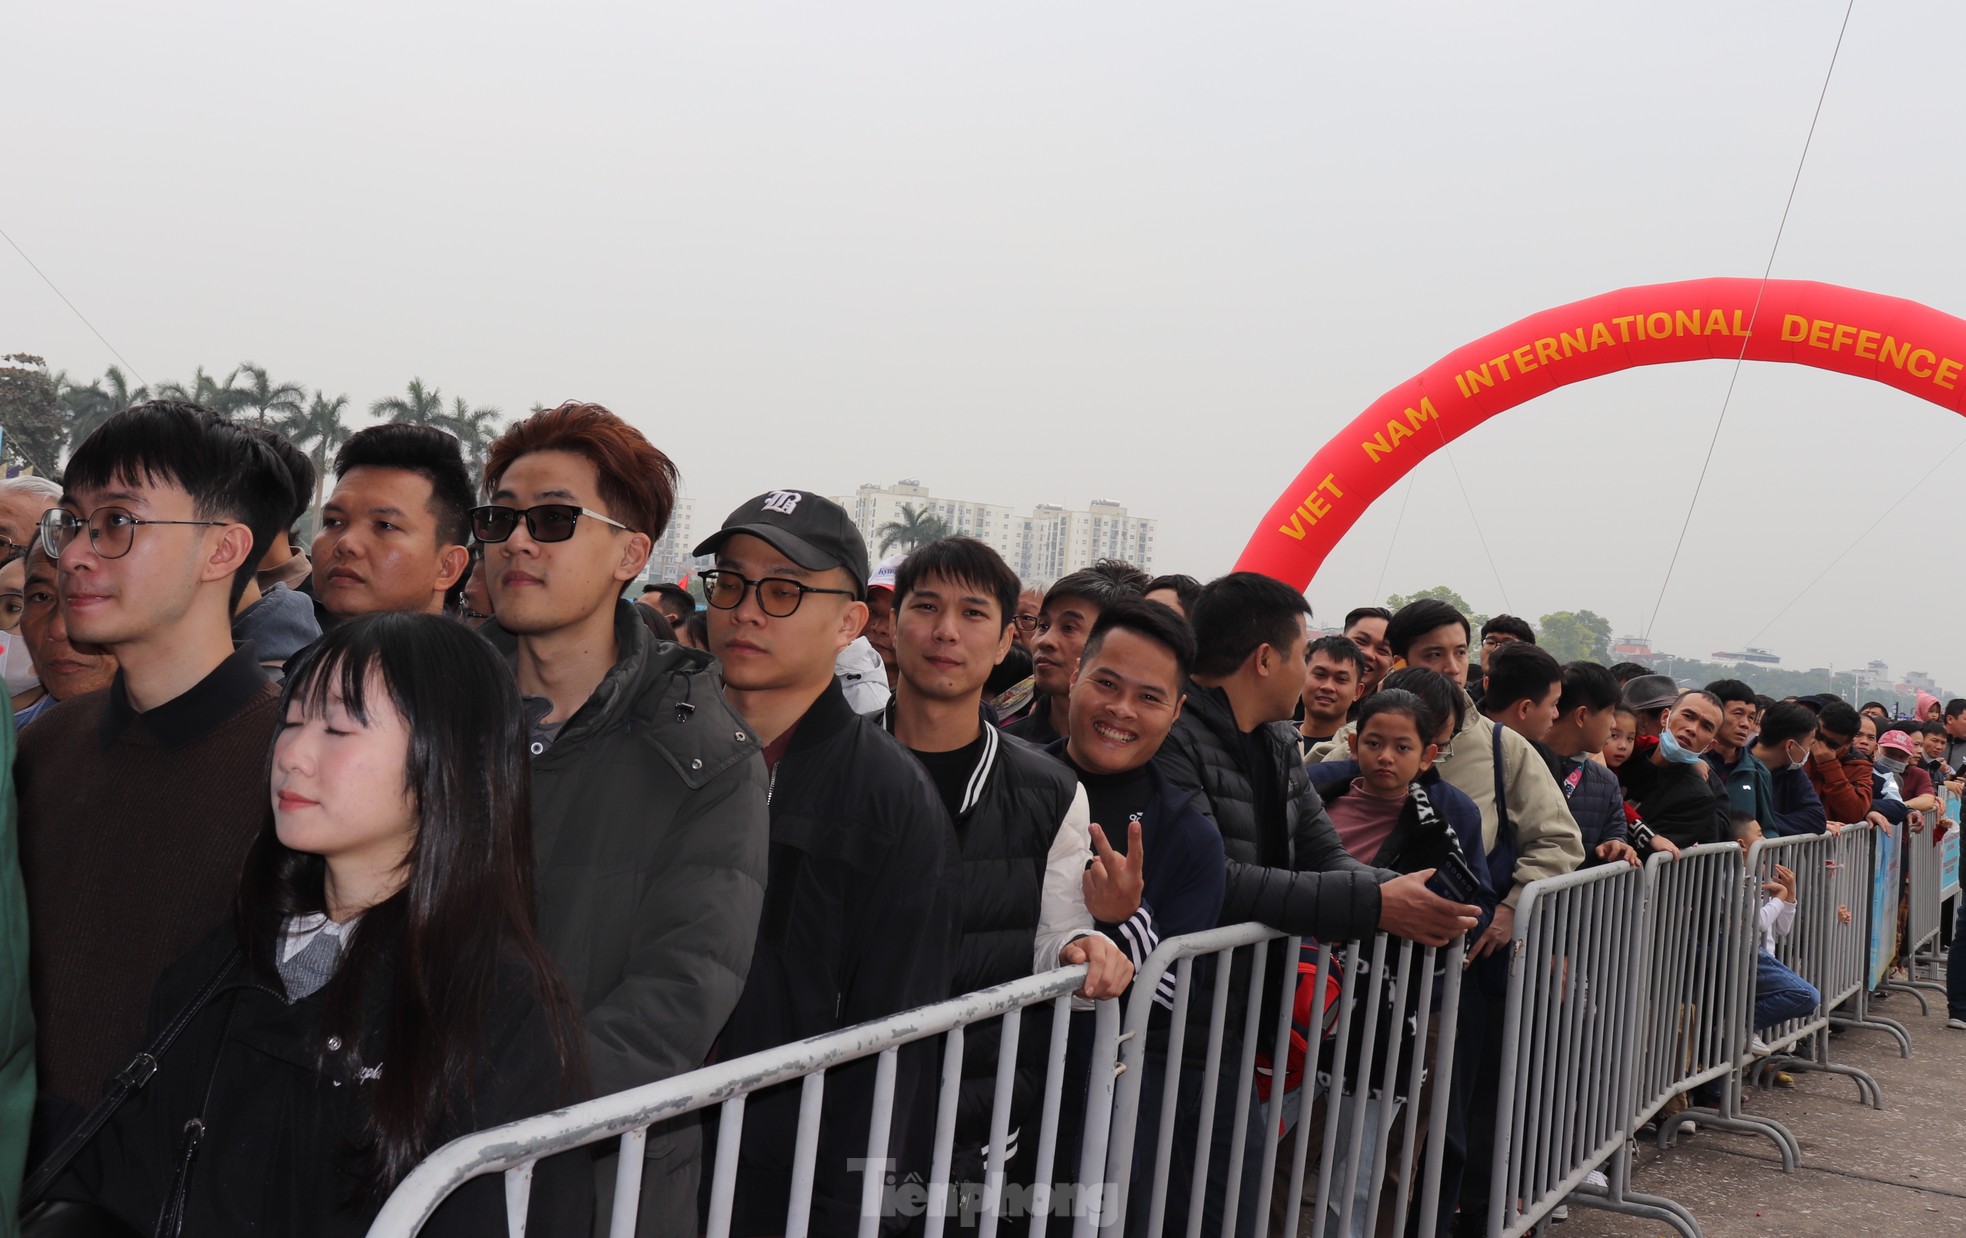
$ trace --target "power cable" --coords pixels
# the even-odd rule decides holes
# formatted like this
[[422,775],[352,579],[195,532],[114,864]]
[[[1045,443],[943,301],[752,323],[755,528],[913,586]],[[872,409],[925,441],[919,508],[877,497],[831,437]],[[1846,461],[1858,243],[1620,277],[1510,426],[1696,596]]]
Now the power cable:
[[1786,604],[1744,643],[1744,647],[1750,646],[1873,532],[1878,528],[1918,489],[1966,445],[1966,438],[1962,438],[1915,483],[1901,493],[1897,500],[1813,578]]
[[1384,579],[1397,544],[1397,540],[1402,527],[1405,514],[1413,486],[1413,478],[1410,472],[1404,484],[1402,499],[1392,536],[1385,556],[1382,560],[1380,575],[1371,596],[1376,599],[1382,597]]
[[1508,597],[1493,556],[1452,452],[1451,446],[1446,439],[1438,418],[1434,418],[1433,422],[1442,444],[1442,452],[1448,463],[1462,494],[1472,525],[1489,564],[1506,609],[1512,613],[1514,609]]
[[148,382],[106,338],[78,308],[4,230],[0,228],[0,239],[4,239],[34,272],[117,359],[129,373],[136,377],[141,385],[148,386]]
[[1649,637],[1664,599],[1704,483],[1755,325],[1765,289],[1785,230],[1852,12],[1856,0],[1848,0],[1844,15],[1778,227],[1748,321],[1747,328],[1697,480],[1650,620],[1646,625],[1644,635]]

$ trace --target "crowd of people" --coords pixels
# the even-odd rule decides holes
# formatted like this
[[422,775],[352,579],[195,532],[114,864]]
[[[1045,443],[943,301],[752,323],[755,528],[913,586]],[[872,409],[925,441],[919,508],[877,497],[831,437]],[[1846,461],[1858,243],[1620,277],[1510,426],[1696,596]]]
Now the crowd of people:
[[[312,462],[279,437],[183,403],[148,402],[111,417],[77,447],[61,478],[0,481],[0,600],[18,620],[20,659],[11,658],[19,883],[3,901],[14,968],[0,992],[0,1183],[37,1164],[44,1199],[105,1210],[138,1232],[360,1234],[404,1174],[451,1137],[1059,967],[1084,966],[1075,1005],[1116,998],[1174,1008],[1171,982],[1135,995],[1133,975],[1162,939],[1247,920],[1328,943],[1386,933],[1428,946],[1470,942],[1446,1128],[1442,1233],[1485,1220],[1508,945],[1523,887],[1542,878],[1707,842],[1828,831],[1862,820],[1927,832],[1966,764],[1966,699],[1905,722],[1828,697],[1773,702],[1733,679],[1688,689],[1639,665],[1558,664],[1523,621],[1502,615],[1481,626],[1439,600],[1350,611],[1339,635],[1315,636],[1303,594],[1260,574],[1155,577],[1113,560],[1033,588],[984,542],[952,535],[874,564],[848,512],[809,489],[771,488],[740,505],[701,545],[700,590],[638,582],[675,506],[677,466],[638,430],[600,405],[570,402],[511,425],[473,478],[456,439],[432,426],[374,425],[339,448],[311,542],[298,536],[318,483]],[[811,1196],[812,1233],[856,1232],[877,1059],[828,1072]],[[738,1143],[732,1233],[784,1233],[801,1093],[790,1085],[753,1096]],[[639,1234],[697,1233],[714,1133],[693,1115],[651,1129],[640,1166]],[[583,1235],[608,1214],[623,1171],[610,1149],[543,1160],[533,1180],[529,1233]],[[940,1047],[922,1041],[897,1055],[888,1142],[896,1178],[927,1172],[942,1068]],[[951,1176],[965,1190],[983,1182],[1001,1045],[991,1024],[964,1040]],[[1794,915],[1795,883],[1779,871],[1766,889],[1755,1026],[1773,1027],[1820,1000],[1771,949]],[[1045,1020],[1030,1012],[1018,1043],[1005,1161],[1028,1177],[1045,1091]],[[1150,1046],[1149,1080],[1176,1073],[1176,1147],[1200,1138],[1208,1002],[1194,1001],[1184,1057]],[[1203,1232],[1220,1232],[1226,1198],[1253,1185],[1225,1180],[1240,1085],[1216,1088]],[[425,1233],[498,1233],[505,1193],[492,1176],[453,1195]],[[1167,1233],[1185,1230],[1193,1159],[1177,1154],[1169,1173]],[[1221,1062],[1257,1031],[1231,1000]],[[1142,1127],[1159,1122],[1163,1087],[1146,1087]]]

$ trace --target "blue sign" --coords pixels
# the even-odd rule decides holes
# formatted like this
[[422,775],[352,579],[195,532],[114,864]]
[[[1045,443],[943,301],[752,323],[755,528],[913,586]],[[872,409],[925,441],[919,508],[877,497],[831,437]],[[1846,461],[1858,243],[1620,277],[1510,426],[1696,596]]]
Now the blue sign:
[[[1956,826],[1945,834],[1939,845],[1940,885],[1940,898],[1947,898],[1958,892],[1960,880],[1961,829]],[[1957,797],[1951,797],[1954,805],[1950,812],[1957,813]]]
[[1875,856],[1871,902],[1871,934],[1869,964],[1869,988],[1876,989],[1884,983],[1896,954],[1898,938],[1898,908],[1902,882],[1901,874],[1902,848],[1895,831],[1905,827],[1894,827],[1890,832],[1874,828]]

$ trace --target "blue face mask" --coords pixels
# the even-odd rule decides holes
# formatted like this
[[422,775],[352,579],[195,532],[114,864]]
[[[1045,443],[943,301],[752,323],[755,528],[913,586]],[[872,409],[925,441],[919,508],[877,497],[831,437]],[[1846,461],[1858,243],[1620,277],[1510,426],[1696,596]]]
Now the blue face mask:
[[1659,753],[1669,762],[1689,765],[1701,763],[1701,755],[1686,750],[1678,742],[1670,730],[1662,729],[1659,738]]

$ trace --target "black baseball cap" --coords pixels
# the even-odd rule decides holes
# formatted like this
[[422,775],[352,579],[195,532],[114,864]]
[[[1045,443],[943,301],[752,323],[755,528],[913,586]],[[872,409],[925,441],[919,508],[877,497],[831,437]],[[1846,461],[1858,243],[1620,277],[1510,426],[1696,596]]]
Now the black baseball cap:
[[816,571],[842,567],[853,579],[856,597],[864,601],[870,568],[865,540],[844,508],[817,493],[779,488],[741,503],[727,518],[720,530],[698,545],[692,553],[696,555],[714,554],[732,534],[749,534],[769,543],[803,569]]

